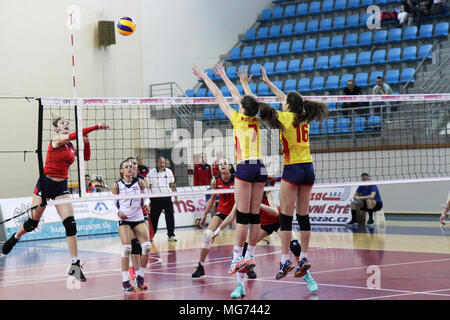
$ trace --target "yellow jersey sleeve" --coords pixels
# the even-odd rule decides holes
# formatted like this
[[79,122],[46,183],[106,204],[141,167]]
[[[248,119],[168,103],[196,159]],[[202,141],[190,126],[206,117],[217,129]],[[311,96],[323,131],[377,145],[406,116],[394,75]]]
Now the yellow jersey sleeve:
[[261,155],[260,138],[260,126],[258,116],[251,117],[241,114],[234,110],[232,114],[231,120],[233,127],[233,131],[235,142],[235,148],[236,162],[237,164],[243,161],[250,159],[262,159]]
[[305,121],[294,127],[293,124],[295,114],[291,112],[286,112],[278,111],[278,119],[284,125],[286,130],[284,132],[280,131],[280,138],[283,148],[284,164],[286,165],[298,163],[308,163],[313,161],[310,153],[309,134],[309,123]]

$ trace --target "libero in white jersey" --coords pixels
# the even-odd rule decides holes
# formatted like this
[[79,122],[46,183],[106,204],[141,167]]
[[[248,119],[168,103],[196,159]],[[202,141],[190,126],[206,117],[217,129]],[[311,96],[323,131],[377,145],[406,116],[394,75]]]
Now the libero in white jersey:
[[[139,221],[144,221],[144,217],[141,202],[141,198],[135,198],[131,199],[125,199],[117,200],[116,204],[119,211],[125,214],[126,218],[121,220],[134,222]],[[134,195],[142,193],[140,182],[138,178],[132,178],[131,182],[127,183],[124,179],[121,179],[116,182],[118,189],[118,194],[123,195]]]

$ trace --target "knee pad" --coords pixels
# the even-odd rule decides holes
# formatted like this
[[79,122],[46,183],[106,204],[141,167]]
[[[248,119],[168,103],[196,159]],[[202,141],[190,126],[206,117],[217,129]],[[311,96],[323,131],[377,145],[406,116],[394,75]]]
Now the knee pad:
[[309,215],[302,216],[298,214],[297,215],[298,222],[300,229],[300,231],[310,231],[311,229],[310,221],[309,219]]
[[297,257],[299,257],[301,252],[301,246],[298,240],[295,239],[290,242],[290,249],[293,254]]
[[293,217],[291,216],[286,215],[282,213],[280,215],[280,230],[283,231],[292,231],[292,223]]
[[66,236],[74,236],[77,234],[76,223],[75,219],[71,216],[72,217],[67,217],[63,222],[66,232]]
[[122,246],[122,258],[129,258],[131,253],[132,249],[131,245],[127,244],[123,245]]
[[211,230],[207,229],[204,233],[203,235],[203,239],[201,248],[206,249],[210,249],[212,241],[212,237],[213,233]]
[[144,242],[140,244],[141,248],[142,254],[147,255],[149,255],[151,251],[151,245],[150,241],[145,241],[147,242]]
[[28,218],[28,219],[23,225],[23,227],[26,232],[31,232],[37,228],[39,223],[39,221],[34,220],[30,218]]
[[141,255],[142,253],[142,249],[140,244],[138,240],[136,239],[132,239],[131,242],[131,249],[132,247],[131,254],[134,255],[134,254]]
[[247,213],[243,213],[237,210],[236,211],[236,221],[238,224],[242,224],[247,225],[249,224],[249,219],[250,219],[249,215],[251,214]]
[[249,214],[249,224],[260,224],[260,215],[259,213],[257,214]]

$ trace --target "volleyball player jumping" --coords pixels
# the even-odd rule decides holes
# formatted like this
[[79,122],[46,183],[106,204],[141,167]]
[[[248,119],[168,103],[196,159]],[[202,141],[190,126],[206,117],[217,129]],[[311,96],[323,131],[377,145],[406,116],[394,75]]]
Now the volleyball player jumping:
[[[69,121],[52,113],[52,124],[56,134],[51,140],[49,144],[44,168],[43,187],[38,179],[32,199],[31,207],[33,208],[30,212],[28,219],[19,227],[17,233],[13,234],[4,244],[2,248],[3,254],[8,254],[24,234],[34,231],[38,227],[40,219],[46,208],[46,205],[41,207],[43,194],[47,199],[59,200],[69,197],[70,192],[67,183],[70,165],[74,162],[76,151],[74,147],[70,141],[76,139],[77,133],[75,132],[70,133]],[[72,259],[72,263],[68,270],[68,274],[73,276],[80,281],[87,281],[81,269],[80,262],[78,255],[76,222],[74,218],[74,209],[71,203],[60,204],[55,205],[56,210],[62,221],[66,232],[66,238]],[[90,144],[87,136],[90,132],[101,129],[108,129],[109,127],[105,122],[95,126],[83,129],[84,145],[84,157],[86,161],[90,159]]]
[[[193,278],[197,278],[203,276],[205,273],[203,265],[209,252],[211,246],[213,233],[222,222],[223,222],[233,209],[235,202],[233,193],[228,193],[224,194],[220,194],[218,205],[216,210],[217,214],[212,218],[207,230],[204,233],[199,262],[195,271],[192,275]],[[220,162],[220,173],[217,177],[213,177],[211,181],[211,189],[219,189],[221,190],[234,188],[235,175],[230,173],[230,163],[229,165],[225,159]],[[205,224],[206,218],[210,210],[215,203],[216,198],[216,194],[212,194],[206,206],[202,218],[199,223],[201,227]]]
[[[142,249],[142,254],[139,266],[141,267],[137,271],[136,284],[139,289],[143,290],[147,289],[144,280],[145,269],[146,269],[151,248],[148,232],[146,227],[140,198],[124,199],[117,201],[118,215],[120,219],[118,232],[122,243],[122,254],[121,265],[123,290],[129,292],[134,290],[129,281],[129,261],[132,250],[131,241],[134,235],[137,238]],[[133,177],[133,164],[128,160],[124,160],[120,166],[121,179],[115,182],[112,192],[114,194],[119,194],[132,195],[139,194],[146,191],[146,187],[143,180]]]
[[[226,84],[235,102],[239,107],[239,112],[233,110],[215,83],[195,65],[192,72],[199,78],[203,80],[215,98],[221,109],[226,116],[232,123],[235,142],[236,163],[235,200],[237,209],[236,218],[235,246],[233,252],[233,256],[229,271],[230,275],[255,265],[253,257],[260,229],[260,206],[265,183],[268,177],[266,167],[262,161],[260,141],[260,121],[266,121],[272,128],[283,129],[282,125],[278,120],[274,119],[272,109],[267,104],[258,102],[255,97],[247,95],[241,98],[239,91],[228,78],[222,65],[217,64],[214,71]],[[249,247],[250,257],[247,261],[242,256],[243,247],[247,237],[249,233]],[[257,116],[259,111],[261,118]]]

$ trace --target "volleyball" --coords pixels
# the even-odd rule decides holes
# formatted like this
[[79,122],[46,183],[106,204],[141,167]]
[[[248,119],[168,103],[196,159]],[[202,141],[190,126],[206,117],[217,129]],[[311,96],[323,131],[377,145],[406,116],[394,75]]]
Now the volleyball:
[[132,18],[128,17],[123,17],[119,19],[119,20],[116,27],[117,27],[117,31],[122,35],[127,36],[131,35],[135,31],[136,25]]

